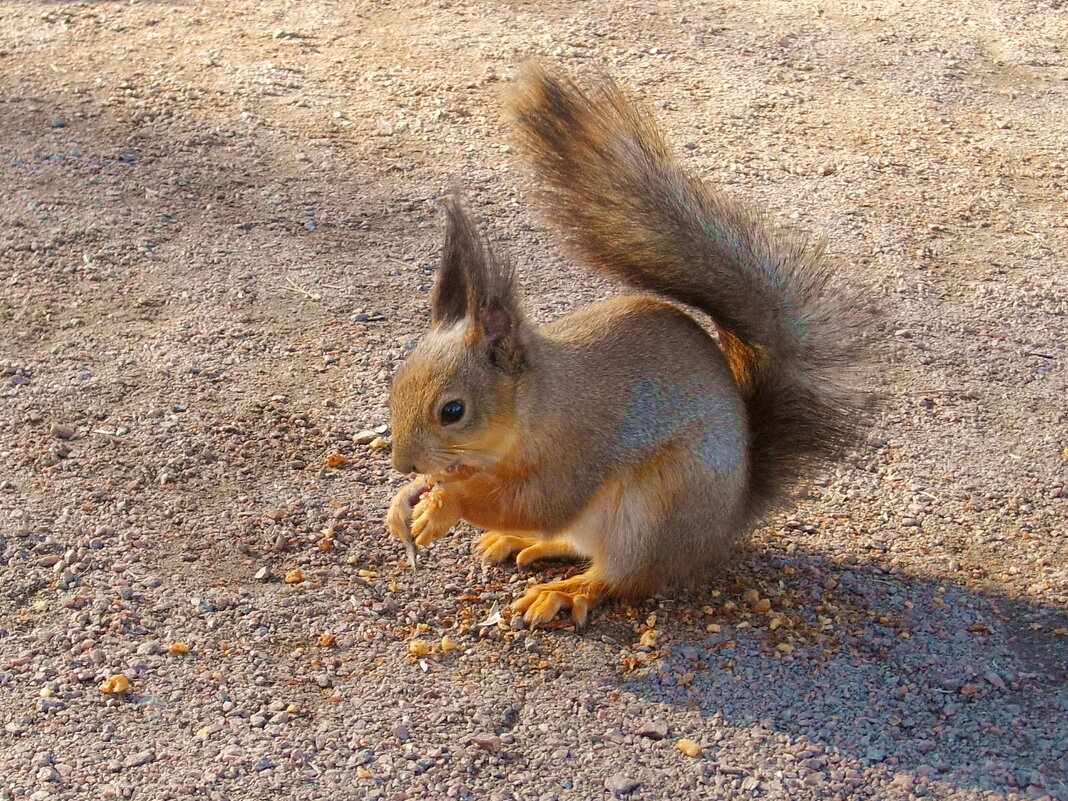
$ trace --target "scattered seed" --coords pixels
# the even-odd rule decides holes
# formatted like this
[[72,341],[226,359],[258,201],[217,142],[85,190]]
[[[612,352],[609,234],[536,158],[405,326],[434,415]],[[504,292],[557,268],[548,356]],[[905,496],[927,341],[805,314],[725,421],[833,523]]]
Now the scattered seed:
[[416,639],[408,643],[407,650],[410,655],[419,656],[424,656],[429,654],[432,650],[431,645],[424,640]]
[[336,469],[346,464],[349,461],[339,453],[333,453],[325,458],[325,466],[329,469]]
[[687,756],[692,758],[699,756],[702,750],[699,744],[692,740],[683,738],[683,739],[678,740],[677,745],[678,750]]
[[129,690],[131,685],[128,679],[122,674],[116,674],[105,680],[100,686],[100,691],[105,694],[122,694]]

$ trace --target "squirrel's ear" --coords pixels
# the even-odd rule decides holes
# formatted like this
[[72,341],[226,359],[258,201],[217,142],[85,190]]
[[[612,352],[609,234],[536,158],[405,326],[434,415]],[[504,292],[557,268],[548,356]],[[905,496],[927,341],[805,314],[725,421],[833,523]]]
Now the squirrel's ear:
[[445,201],[446,221],[446,230],[440,265],[432,294],[432,323],[449,325],[463,320],[467,317],[470,292],[471,263],[481,264],[484,258],[478,236],[460,202],[456,198]]
[[506,295],[493,297],[480,309],[477,321],[477,328],[485,339],[488,347],[489,357],[494,366],[509,375],[515,375],[522,371],[524,360],[520,331],[522,320],[519,310],[511,290],[511,274],[508,278],[508,291]]
[[432,308],[433,323],[449,324],[467,319],[469,326],[468,340],[471,345],[484,340],[494,366],[509,374],[520,372],[523,362],[520,338],[521,312],[515,296],[513,270],[498,261],[479,235],[473,222],[460,201],[454,198],[446,202],[447,226],[441,266],[433,297]]

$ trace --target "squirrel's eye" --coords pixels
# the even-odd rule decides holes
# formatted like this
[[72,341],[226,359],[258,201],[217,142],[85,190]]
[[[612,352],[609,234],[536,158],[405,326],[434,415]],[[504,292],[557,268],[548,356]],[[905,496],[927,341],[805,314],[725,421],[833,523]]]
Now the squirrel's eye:
[[464,416],[464,405],[462,401],[454,400],[446,403],[441,409],[440,414],[441,423],[446,426],[457,422]]

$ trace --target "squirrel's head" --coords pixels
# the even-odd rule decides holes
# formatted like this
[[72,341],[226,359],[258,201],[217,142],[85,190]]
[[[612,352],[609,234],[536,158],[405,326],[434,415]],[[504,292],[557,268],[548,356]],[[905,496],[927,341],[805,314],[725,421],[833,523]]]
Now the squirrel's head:
[[512,269],[496,261],[458,200],[446,203],[447,227],[440,268],[432,295],[432,328],[398,369],[391,388],[390,401],[394,467],[401,472],[433,475],[439,480],[460,479],[495,465],[517,442],[515,391],[523,373],[525,328],[515,295]]

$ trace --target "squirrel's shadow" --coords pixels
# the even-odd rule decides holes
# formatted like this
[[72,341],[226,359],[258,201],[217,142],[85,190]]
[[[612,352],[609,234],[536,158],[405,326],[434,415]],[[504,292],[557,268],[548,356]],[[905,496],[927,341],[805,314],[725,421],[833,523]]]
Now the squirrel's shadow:
[[[761,726],[840,758],[841,766],[910,773],[915,793],[926,784],[937,797],[937,785],[1068,798],[1068,617],[1063,609],[978,590],[930,577],[890,572],[877,565],[837,562],[817,553],[799,553],[739,560],[710,586],[732,586],[711,601],[718,612],[727,601],[728,612],[706,617],[695,630],[682,623],[660,623],[666,644],[659,657],[620,682],[621,688],[655,702],[699,710],[712,731],[721,726]],[[772,609],[758,613],[743,591],[745,586],[772,594]],[[709,603],[708,592],[680,599],[680,607],[698,608]],[[702,633],[707,622],[723,627],[718,633]],[[772,617],[780,618],[774,631],[767,625]],[[818,758],[806,762],[822,771]],[[715,758],[714,737],[708,755]]]

